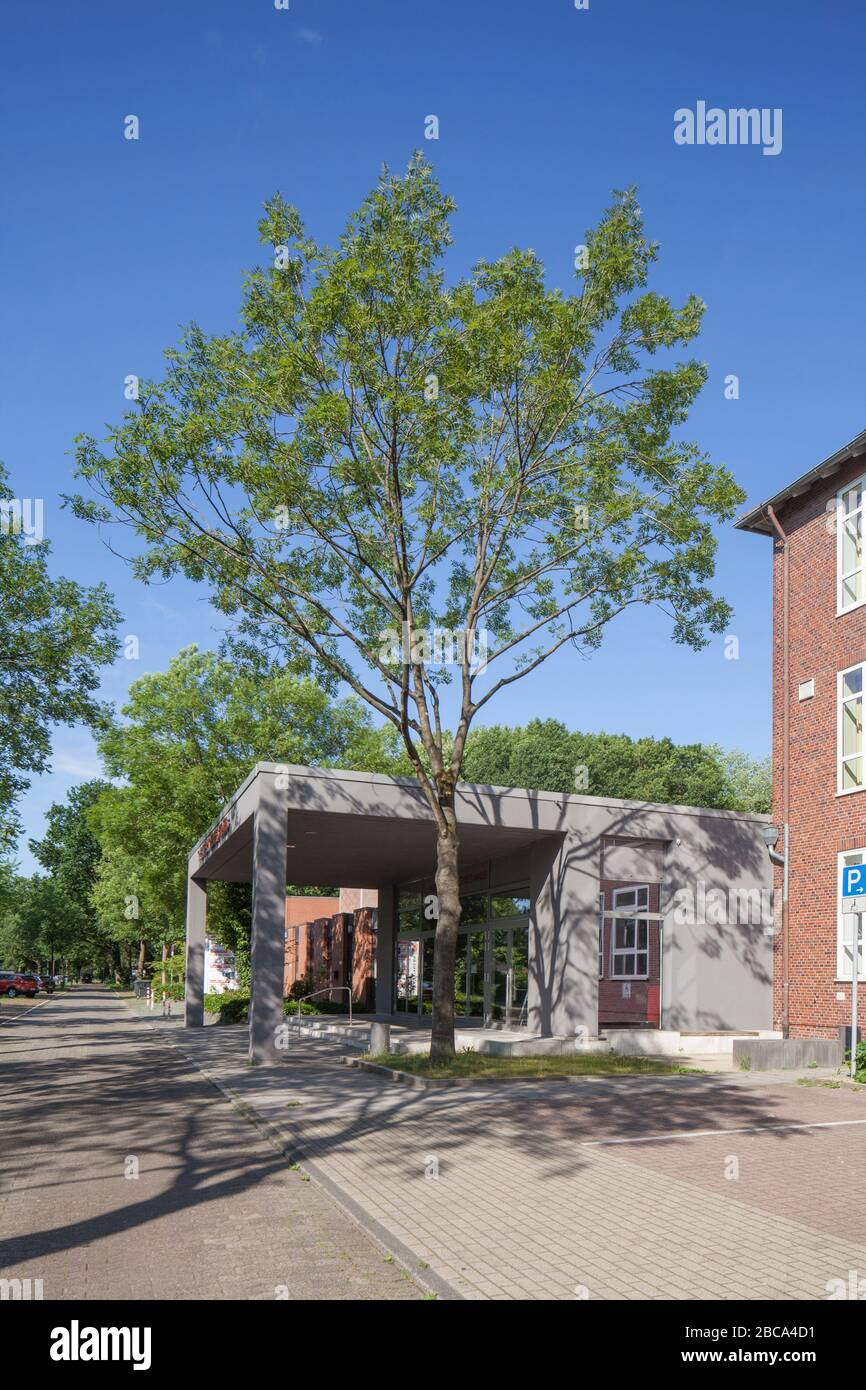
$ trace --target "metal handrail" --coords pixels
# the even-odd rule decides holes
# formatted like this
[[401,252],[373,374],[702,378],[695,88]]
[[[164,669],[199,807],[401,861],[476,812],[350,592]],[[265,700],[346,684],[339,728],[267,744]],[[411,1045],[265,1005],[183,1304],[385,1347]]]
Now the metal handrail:
[[322,994],[329,994],[333,992],[347,992],[349,996],[349,1025],[352,1026],[353,1021],[352,998],[352,989],[349,987],[338,987],[330,986],[313,992],[305,996],[300,997],[297,1001],[298,1005],[297,1019],[300,1023],[301,1015],[301,1004],[312,998]]

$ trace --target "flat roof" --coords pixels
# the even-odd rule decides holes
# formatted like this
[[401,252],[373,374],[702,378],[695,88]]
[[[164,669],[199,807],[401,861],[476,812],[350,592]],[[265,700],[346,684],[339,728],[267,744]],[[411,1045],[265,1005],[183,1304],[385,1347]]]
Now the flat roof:
[[[435,822],[419,784],[412,778],[284,764],[258,763],[220,815],[190,853],[191,868],[210,878],[248,882],[252,863],[253,811],[257,796],[254,784],[257,777],[286,777],[287,882],[314,884],[351,883],[357,887],[374,887],[393,878],[396,865],[404,882],[426,875],[435,859]],[[621,826],[648,815],[707,818],[753,824],[771,821],[769,815],[535,790],[457,783],[456,804],[463,864],[507,856],[540,841],[564,835],[571,810],[606,808],[621,815]]]
[[[535,789],[504,787],[493,784],[457,782],[456,795],[468,797],[514,798],[556,805],[608,806],[625,810],[639,810],[765,822],[772,822],[772,815],[765,813],[704,807],[675,803],[662,803]],[[258,762],[192,848],[191,856],[225,817],[231,807],[261,772],[312,779],[335,780],[342,782],[355,782],[370,786],[403,787],[424,796],[415,778],[310,766]],[[432,814],[424,800],[424,811],[432,819]]]
[[866,429],[830,456],[795,480],[773,496],[739,516],[734,523],[736,529],[762,534],[774,535],[775,531],[767,514],[767,509],[772,506],[774,511],[789,501],[807,492],[817,483],[833,475],[846,463],[866,452]]

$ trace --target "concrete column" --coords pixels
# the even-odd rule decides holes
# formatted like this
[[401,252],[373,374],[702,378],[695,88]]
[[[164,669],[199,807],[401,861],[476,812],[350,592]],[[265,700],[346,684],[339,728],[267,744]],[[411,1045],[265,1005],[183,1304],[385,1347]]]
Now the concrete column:
[[284,810],[263,797],[254,817],[251,955],[251,993],[249,1017],[249,1056],[252,1063],[269,1062],[281,1059],[283,1053],[277,1045],[278,1032],[285,1021],[283,1010],[283,980],[286,885],[286,823]]
[[206,926],[206,882],[189,876],[187,885],[185,984],[185,1000],[184,1027],[202,1027],[203,1022],[204,959]]
[[571,831],[560,840],[544,840],[532,846],[530,884],[532,903],[530,911],[528,1017],[529,1028],[543,1036],[572,1037],[584,1030],[590,1037],[598,1035],[598,943],[597,928],[598,879],[587,863],[586,848]]
[[395,893],[393,885],[387,885],[379,888],[378,899],[376,945],[376,975],[375,1008],[377,1013],[391,1015],[393,1008],[394,938]]

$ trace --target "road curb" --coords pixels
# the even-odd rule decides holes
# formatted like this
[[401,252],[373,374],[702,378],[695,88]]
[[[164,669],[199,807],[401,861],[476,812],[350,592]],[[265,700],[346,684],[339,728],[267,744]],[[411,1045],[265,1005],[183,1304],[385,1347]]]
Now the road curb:
[[539,1077],[515,1075],[507,1076],[438,1078],[423,1077],[358,1058],[342,1057],[340,1062],[347,1066],[386,1078],[390,1081],[421,1089],[469,1089],[494,1085],[512,1085],[516,1083],[530,1083],[537,1080],[545,1081],[564,1081],[589,1079],[582,1077],[574,1077],[565,1073],[552,1073]]
[[265,1118],[242,1096],[211,1071],[196,1057],[149,1021],[145,1020],[149,1028],[190,1064],[251,1124],[280,1151],[290,1164],[298,1164],[372,1240],[403,1268],[421,1288],[441,1301],[466,1301],[463,1293],[434,1271],[419,1268],[417,1255],[371,1215],[327,1173],[316,1159],[309,1156],[295,1136],[281,1125]]

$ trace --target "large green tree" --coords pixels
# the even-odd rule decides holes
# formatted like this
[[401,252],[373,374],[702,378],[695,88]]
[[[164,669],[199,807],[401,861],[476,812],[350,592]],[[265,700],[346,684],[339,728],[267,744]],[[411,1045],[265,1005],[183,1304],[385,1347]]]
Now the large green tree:
[[48,972],[55,961],[62,958],[79,962],[96,960],[99,951],[88,937],[87,925],[75,903],[66,898],[52,878],[47,876],[17,877],[12,898],[0,912],[0,959],[7,968],[29,968]]
[[732,809],[770,814],[772,808],[772,761],[769,755],[762,758],[755,758],[739,749],[726,750],[717,745],[709,745],[709,750],[722,766],[727,788],[725,804]]
[[729,474],[678,434],[707,375],[699,360],[675,358],[699,333],[703,305],[693,294],[679,307],[646,285],[658,248],[646,239],[635,193],[618,193],[577,256],[575,293],[547,287],[542,263],[531,250],[511,250],[449,286],[444,269],[453,205],[418,154],[401,177],[385,171],[334,247],[319,246],[281,195],[268,202],[259,232],[273,259],[247,277],[239,330],[212,338],[194,324],[170,353],[163,381],[144,383],[136,406],[101,444],[87,436],[78,440],[78,469],[98,496],[73,502],[82,517],[129,524],[141,542],[134,568],[144,581],[182,573],[207,585],[215,606],[235,619],[244,643],[293,658],[303,649],[321,670],[344,682],[398,731],[435,823],[438,913],[433,988],[432,1053],[449,1056],[454,1046],[454,963],[460,914],[455,790],[472,721],[499,693],[563,649],[591,652],[616,616],[637,604],[664,609],[674,641],[697,647],[727,623],[730,609],[712,590],[715,523],[729,519],[742,495]]
[[69,792],[65,801],[52,804],[46,815],[45,832],[40,840],[30,839],[30,848],[36,859],[52,878],[62,893],[85,911],[89,911],[96,870],[100,856],[100,847],[89,820],[90,811],[111,784],[102,779],[94,779],[74,786]]
[[93,809],[111,785],[103,779],[95,779],[73,786],[65,801],[52,804],[47,813],[44,836],[39,840],[31,839],[29,848],[46,873],[46,892],[53,893],[55,902],[62,904],[64,953],[70,956],[75,963],[93,965],[98,961],[104,966],[117,961],[117,951],[113,947],[113,935],[104,928],[93,899],[102,852],[91,823]]
[[[92,910],[105,940],[112,943],[115,969],[122,978],[129,973],[134,952],[140,969],[144,968],[148,956],[147,948],[157,934],[156,927],[157,915],[149,906],[146,888],[142,885],[143,866],[136,854],[116,838],[111,838],[100,856],[96,869],[91,896]],[[103,797],[91,816],[91,822],[97,827],[101,826],[103,809],[107,799],[113,800],[113,791]]]
[[678,745],[669,738],[632,738],[623,734],[572,732],[558,719],[534,720],[522,727],[488,726],[473,728],[467,740],[462,773],[468,781],[626,799],[750,811],[769,811],[771,780],[769,759],[755,760],[736,750],[727,753],[716,745]]
[[5,837],[13,820],[16,799],[29,783],[29,775],[49,769],[53,725],[98,721],[101,711],[96,696],[101,666],[111,661],[116,654],[118,613],[104,584],[86,588],[71,580],[51,577],[48,566],[49,544],[41,537],[35,511],[29,521],[8,485],[6,470],[0,465],[0,837]]

